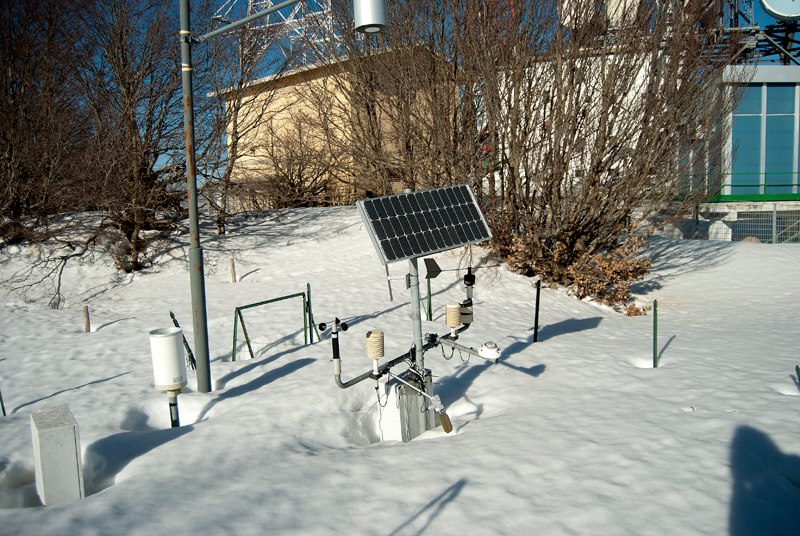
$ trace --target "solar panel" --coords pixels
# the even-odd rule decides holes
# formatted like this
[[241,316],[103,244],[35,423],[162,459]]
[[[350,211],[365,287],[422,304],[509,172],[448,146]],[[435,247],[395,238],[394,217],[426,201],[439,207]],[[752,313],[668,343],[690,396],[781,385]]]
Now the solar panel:
[[356,204],[378,254],[384,264],[424,256],[469,244],[482,242],[492,238],[491,232],[478,206],[473,193],[466,185],[455,186],[389,196],[359,200]]

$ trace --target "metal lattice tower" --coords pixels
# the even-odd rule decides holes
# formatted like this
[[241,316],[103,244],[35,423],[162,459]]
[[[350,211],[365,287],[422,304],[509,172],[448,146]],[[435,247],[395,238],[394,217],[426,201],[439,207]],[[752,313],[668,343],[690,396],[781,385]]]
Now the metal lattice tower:
[[727,8],[722,14],[725,31],[725,38],[739,43],[745,49],[740,60],[751,63],[776,62],[787,64],[800,65],[800,42],[797,38],[798,26],[798,20],[789,20],[773,21],[769,18],[770,24],[762,25],[755,17],[754,0],[726,0]]
[[[339,36],[334,29],[331,5],[331,0],[305,0],[264,17],[254,28],[260,28],[278,34],[282,42],[282,49],[285,56],[298,66],[311,64],[315,61],[310,51],[324,49],[333,50],[338,49]],[[279,0],[248,0],[248,15],[259,12],[281,3]]]

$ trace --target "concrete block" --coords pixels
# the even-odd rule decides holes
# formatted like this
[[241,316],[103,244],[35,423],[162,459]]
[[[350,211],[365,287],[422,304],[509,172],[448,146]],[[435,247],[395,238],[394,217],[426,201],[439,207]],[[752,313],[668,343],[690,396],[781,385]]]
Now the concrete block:
[[710,225],[708,238],[711,240],[716,240],[731,241],[733,232],[731,226],[725,220],[719,220],[714,222]]
[[37,493],[45,506],[60,504],[85,497],[78,425],[67,405],[31,411],[31,424]]

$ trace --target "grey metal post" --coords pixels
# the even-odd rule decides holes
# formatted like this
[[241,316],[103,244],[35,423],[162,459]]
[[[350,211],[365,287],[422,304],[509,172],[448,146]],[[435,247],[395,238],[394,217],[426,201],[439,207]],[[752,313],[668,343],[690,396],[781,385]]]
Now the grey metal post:
[[772,218],[772,244],[776,244],[778,239],[777,222],[777,203],[773,203]]
[[[189,0],[180,0],[180,27],[181,65],[184,111],[184,132],[186,156],[186,171],[189,217],[190,246],[189,255],[195,350],[197,361],[197,391],[206,393],[211,391],[207,322],[207,316],[202,248],[200,246],[194,140],[194,123],[192,77],[193,68],[191,54],[191,45],[226,33],[281,9],[299,2],[301,0],[288,0],[259,12],[195,38],[190,30],[190,13]],[[385,6],[382,0],[359,0],[353,8],[359,16],[356,25],[358,31],[369,33],[381,31],[385,25]]]
[[420,301],[418,258],[411,258],[409,261],[409,278],[411,306],[411,315],[413,334],[413,340],[415,348],[415,360],[419,371],[424,374],[425,370],[423,352],[423,340]]
[[197,391],[205,393],[211,391],[205,286],[204,278],[203,251],[200,245],[194,141],[194,123],[192,77],[193,69],[191,51],[193,37],[190,27],[190,15],[189,0],[180,0],[180,32],[181,66],[184,113],[184,131],[186,158],[186,175],[188,199],[190,244],[189,251],[189,264],[194,336],[194,347],[197,364]]

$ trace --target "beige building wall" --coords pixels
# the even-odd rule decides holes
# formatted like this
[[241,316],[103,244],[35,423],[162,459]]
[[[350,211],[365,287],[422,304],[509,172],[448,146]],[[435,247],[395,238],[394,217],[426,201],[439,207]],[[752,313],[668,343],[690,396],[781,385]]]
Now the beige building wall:
[[[348,100],[350,87],[347,80],[351,64],[346,61],[335,64],[310,68],[259,81],[251,85],[243,96],[242,122],[246,123],[259,116],[258,127],[240,140],[241,150],[233,168],[233,182],[246,188],[238,188],[244,195],[234,195],[227,209],[238,211],[274,207],[274,183],[276,177],[284,181],[288,174],[301,175],[308,186],[315,182],[326,182],[326,189],[312,200],[314,204],[350,204],[368,192],[383,194],[388,189],[392,192],[400,192],[403,188],[402,180],[387,179],[388,184],[374,185],[374,178],[365,176],[363,169],[353,165],[353,155],[360,149],[351,128],[363,118]],[[378,91],[376,98],[382,103],[375,108],[382,138],[382,147],[388,161],[385,166],[391,168],[402,143],[398,130],[382,107],[391,107],[392,94]],[[415,96],[420,102],[416,112],[424,117],[423,91]]]

